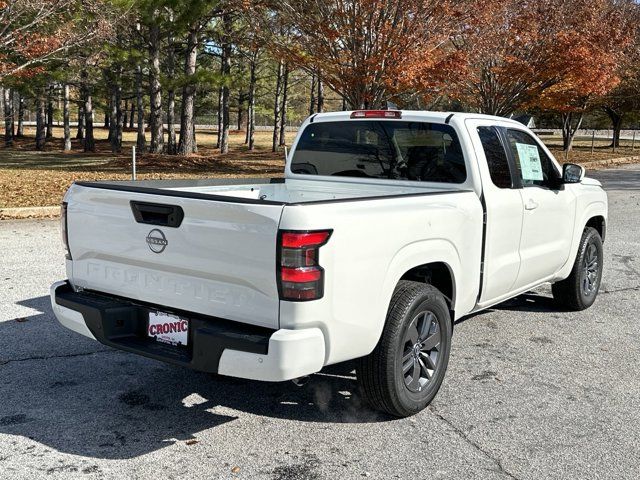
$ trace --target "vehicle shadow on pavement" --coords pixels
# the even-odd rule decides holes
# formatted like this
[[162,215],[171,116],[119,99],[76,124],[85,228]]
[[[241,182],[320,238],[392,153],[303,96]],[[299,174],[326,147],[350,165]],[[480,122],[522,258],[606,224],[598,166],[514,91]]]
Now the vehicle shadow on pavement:
[[538,294],[533,292],[528,292],[501,303],[492,307],[495,310],[519,311],[528,312],[557,312],[562,311],[554,301],[553,297]]
[[162,448],[170,444],[196,438],[198,433],[236,420],[241,413],[305,422],[325,422],[332,423],[389,421],[393,419],[365,407],[357,393],[353,362],[332,366],[313,376],[300,388],[291,382],[266,383],[205,374],[117,351],[68,331],[59,325],[50,312],[48,297],[39,297],[19,303],[42,313],[0,323],[0,433],[26,437],[58,451],[89,457],[112,459],[133,458]]

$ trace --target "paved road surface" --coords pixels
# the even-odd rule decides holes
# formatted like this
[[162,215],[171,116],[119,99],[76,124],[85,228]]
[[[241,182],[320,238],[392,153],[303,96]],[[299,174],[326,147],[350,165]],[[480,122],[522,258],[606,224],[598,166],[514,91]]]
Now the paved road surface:
[[317,375],[304,387],[215,378],[109,349],[63,329],[54,321],[48,306],[47,286],[64,275],[57,222],[45,221],[0,222],[0,478],[191,478],[299,479],[398,478],[422,479],[445,478],[637,478],[640,474],[640,341],[638,333],[640,298],[640,170],[638,166],[597,173],[610,193],[610,214],[603,290],[594,307],[583,313],[555,312],[547,287],[461,321],[456,326],[450,367],[442,389],[430,409],[412,418],[395,421],[364,408],[356,394],[351,365],[339,365]]

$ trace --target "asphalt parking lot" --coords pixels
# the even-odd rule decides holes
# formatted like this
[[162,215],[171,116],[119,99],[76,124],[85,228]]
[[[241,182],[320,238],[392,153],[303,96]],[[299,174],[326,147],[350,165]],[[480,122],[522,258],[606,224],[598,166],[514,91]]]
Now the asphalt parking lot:
[[48,286],[65,275],[57,221],[0,221],[0,478],[150,478],[345,479],[367,477],[385,479],[480,478],[640,478],[640,318],[640,165],[595,173],[609,191],[610,217],[605,247],[605,273],[600,296],[593,308],[581,313],[558,312],[552,304],[546,287],[457,322],[448,374],[439,395],[429,409],[409,419],[395,420],[366,409],[358,399],[351,365],[338,365],[316,375],[303,387],[213,377],[112,350],[59,327],[49,310]]

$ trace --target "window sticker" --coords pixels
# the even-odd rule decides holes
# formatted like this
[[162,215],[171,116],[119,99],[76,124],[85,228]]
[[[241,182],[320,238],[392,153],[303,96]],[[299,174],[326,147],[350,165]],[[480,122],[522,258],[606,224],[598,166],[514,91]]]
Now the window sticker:
[[534,145],[519,143],[516,142],[516,146],[519,158],[523,181],[541,181],[544,179],[538,147]]

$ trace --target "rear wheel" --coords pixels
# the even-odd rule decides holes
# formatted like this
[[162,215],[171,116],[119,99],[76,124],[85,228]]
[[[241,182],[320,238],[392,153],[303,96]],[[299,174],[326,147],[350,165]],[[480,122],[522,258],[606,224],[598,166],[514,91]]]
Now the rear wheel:
[[410,416],[424,409],[433,399],[441,386],[447,366],[450,351],[452,326],[449,310],[444,296],[433,286],[417,282],[401,281],[396,288],[388,311],[386,323],[380,340],[373,352],[360,360],[357,370],[358,381],[363,395],[371,406],[395,416],[402,417]]
[[591,306],[594,302],[598,293],[602,277],[603,263],[603,247],[601,238],[597,230],[591,227],[586,227],[583,232],[578,251],[573,268],[569,277],[552,285],[553,296],[558,305],[562,308],[575,311],[583,310]]

